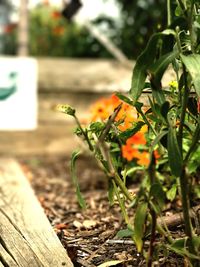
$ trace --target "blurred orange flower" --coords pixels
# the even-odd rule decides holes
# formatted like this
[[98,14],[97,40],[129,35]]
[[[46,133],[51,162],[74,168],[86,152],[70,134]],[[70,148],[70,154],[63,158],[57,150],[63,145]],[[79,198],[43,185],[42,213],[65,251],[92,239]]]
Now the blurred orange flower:
[[4,28],[4,33],[8,34],[13,32],[17,27],[18,26],[14,23],[10,23],[12,24],[7,24]]
[[138,165],[142,165],[147,167],[149,165],[150,161],[150,157],[149,152],[145,151],[138,153],[137,162]]
[[54,28],[53,29],[53,34],[59,36],[63,35],[65,30],[66,29],[62,26],[58,26]]
[[138,132],[129,138],[127,139],[126,143],[131,146],[132,145],[145,145],[146,143],[146,139],[144,133],[139,131],[140,132]]
[[[108,98],[102,98],[96,101],[90,108],[90,114],[91,114],[89,122],[93,121],[97,121],[99,120],[103,121],[109,118],[117,107],[122,104],[121,108],[118,113],[115,119],[116,122],[120,122],[121,123],[117,126],[120,131],[124,131],[132,127],[134,122],[137,122],[138,118],[138,114],[135,108],[119,99],[119,97],[114,94]],[[122,157],[126,159],[127,161],[131,161],[135,159],[138,165],[148,166],[150,162],[150,155],[146,148],[144,147],[147,143],[146,139],[145,134],[148,130],[147,125],[144,125],[139,131],[129,138],[127,139],[125,144],[121,146]],[[160,157],[159,153],[156,150],[154,153],[156,160]]]
[[59,19],[61,17],[61,13],[58,11],[53,11],[52,14],[52,18],[55,19]]
[[137,119],[137,113],[134,107],[133,107],[122,101],[114,94],[109,98],[103,98],[97,101],[92,105],[90,109],[91,113],[91,121],[102,120],[104,120],[108,118],[121,103],[122,103],[122,106],[115,119],[116,122],[121,121],[122,121],[120,125],[118,126],[119,130],[124,131],[131,127],[132,127],[133,121],[134,123]]
[[127,159],[129,161],[133,160],[134,158],[137,159],[138,157],[139,152],[138,149],[134,149],[133,147],[126,144],[127,145],[123,145],[122,148],[122,154],[123,158]]
[[59,19],[61,16],[60,12],[56,10],[54,11],[53,11],[51,15],[53,19]]
[[102,98],[97,101],[90,107],[91,115],[91,121],[104,120],[108,118],[111,114],[113,110],[112,106],[109,105],[109,100],[105,98]]

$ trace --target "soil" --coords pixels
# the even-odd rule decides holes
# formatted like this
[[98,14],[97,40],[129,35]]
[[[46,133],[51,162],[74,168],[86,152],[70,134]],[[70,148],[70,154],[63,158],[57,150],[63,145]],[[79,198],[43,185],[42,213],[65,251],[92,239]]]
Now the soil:
[[[68,253],[75,267],[87,266],[90,267],[99,265],[112,260],[118,260],[114,266],[146,266],[143,256],[138,253],[133,242],[130,238],[119,238],[117,235],[118,231],[125,228],[118,205],[110,206],[108,200],[106,188],[107,188],[106,178],[103,172],[98,168],[93,159],[87,157],[83,157],[78,160],[78,164],[77,173],[81,191],[87,203],[87,209],[83,210],[78,206],[75,192],[70,175],[70,159],[66,156],[50,156],[44,155],[40,156],[19,157],[18,160],[30,181],[35,192],[51,224]],[[185,266],[182,258],[172,253],[168,253],[164,256],[158,253],[158,259],[153,266]],[[178,237],[182,235],[182,226],[174,229],[174,235]],[[158,235],[156,242],[164,242]],[[148,236],[144,244],[148,246]],[[112,266],[107,264],[102,267]]]

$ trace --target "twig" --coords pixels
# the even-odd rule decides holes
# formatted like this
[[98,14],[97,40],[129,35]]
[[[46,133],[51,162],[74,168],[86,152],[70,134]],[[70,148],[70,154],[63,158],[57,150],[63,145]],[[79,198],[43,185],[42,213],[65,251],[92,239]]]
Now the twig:
[[[174,227],[179,225],[184,222],[183,215],[183,213],[181,212],[174,214],[170,216],[165,216],[157,219],[158,226],[159,225],[164,226],[164,224],[168,226],[166,227]],[[200,211],[200,205],[198,205],[190,209],[190,217],[194,219]]]

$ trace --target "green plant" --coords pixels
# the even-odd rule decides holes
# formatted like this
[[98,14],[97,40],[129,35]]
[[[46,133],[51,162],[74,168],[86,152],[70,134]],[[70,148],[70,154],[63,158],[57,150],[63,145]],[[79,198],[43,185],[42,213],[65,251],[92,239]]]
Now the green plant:
[[30,15],[30,26],[29,33],[30,39],[29,43],[30,49],[30,54],[36,56],[68,57],[86,57],[109,56],[108,52],[93,38],[83,26],[78,25],[74,22],[69,23],[62,15],[59,9],[50,5],[40,4],[31,10]]
[[[131,235],[139,252],[146,257],[147,266],[151,266],[158,253],[163,249],[176,252],[185,258],[191,266],[199,266],[200,257],[199,253],[200,241],[190,215],[190,208],[195,201],[199,200],[199,190],[194,190],[196,181],[192,178],[199,174],[200,115],[200,38],[199,30],[200,26],[199,1],[192,1],[180,0],[175,3],[167,0],[168,16],[168,26],[164,31],[153,34],[144,50],[137,59],[133,71],[131,88],[127,95],[117,94],[108,99],[101,100],[94,105],[93,109],[94,113],[89,124],[85,126],[80,123],[73,108],[62,104],[57,108],[63,112],[74,117],[78,125],[76,132],[87,143],[90,150],[107,175],[109,187],[109,199],[112,205],[115,194],[127,226],[126,234]],[[181,199],[185,230],[185,237],[175,240],[162,217],[167,201],[172,203],[175,198]],[[176,74],[176,81],[172,82],[166,89],[162,87],[162,77],[170,65]],[[78,153],[73,153],[72,158],[72,173],[81,206],[85,208],[85,203],[81,196],[74,168]],[[135,197],[128,189],[127,182],[131,179],[139,179],[139,191]],[[149,104],[146,108],[140,101],[144,89],[150,89],[152,94],[149,98]],[[161,245],[155,242],[158,234],[165,242]],[[130,218],[129,211],[132,207],[136,210],[134,218]],[[150,238],[148,249],[144,246],[146,238]]]

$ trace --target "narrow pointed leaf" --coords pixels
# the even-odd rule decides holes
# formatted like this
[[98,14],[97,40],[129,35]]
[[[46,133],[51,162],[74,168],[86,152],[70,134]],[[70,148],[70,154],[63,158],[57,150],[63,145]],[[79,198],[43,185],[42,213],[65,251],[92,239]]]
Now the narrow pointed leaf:
[[134,223],[134,240],[136,244],[138,252],[140,252],[142,251],[143,243],[143,239],[144,233],[145,223],[147,212],[148,205],[147,203],[143,203],[139,205],[138,205],[135,216]]
[[145,124],[143,121],[139,121],[131,128],[130,128],[119,134],[119,138],[123,140],[127,140],[130,137],[137,133]]
[[182,158],[179,147],[176,134],[176,130],[174,127],[170,126],[168,133],[167,142],[168,158],[170,167],[172,174],[176,176],[177,177],[179,177],[181,173],[182,169]]
[[71,170],[72,180],[74,185],[76,189],[76,194],[78,202],[80,206],[80,207],[85,209],[86,208],[86,204],[84,199],[80,191],[80,187],[79,186],[77,177],[75,168],[75,164],[78,157],[81,153],[79,150],[78,152],[74,152],[72,153],[71,162]]
[[[164,32],[154,34],[149,41],[146,48],[145,49],[138,58],[134,67],[132,75],[132,81],[131,85],[130,94],[133,100],[134,105],[136,101],[137,101],[141,94],[144,87],[148,72],[151,66],[153,65],[157,55],[157,49],[160,39],[162,39],[168,35],[174,35],[174,31],[162,31]],[[162,68],[160,67],[159,69],[163,69],[163,65]],[[164,66],[166,66],[165,62]]]
[[149,70],[152,75],[157,82],[161,80],[163,75],[170,63],[172,63],[174,60],[179,54],[177,51],[172,51],[174,52],[170,52],[162,56],[152,65],[151,65]]
[[186,56],[181,54],[182,55],[180,55],[183,62],[187,69],[190,74],[193,81],[196,92],[199,98],[200,96],[200,56],[199,54],[195,54]]
[[132,98],[134,103],[136,102],[141,94],[145,84],[145,82],[147,75],[147,70],[154,60],[156,55],[156,51],[155,47],[157,46],[158,39],[159,41],[160,34],[154,34],[148,43],[146,48],[143,53],[139,56],[136,62],[135,66],[133,70],[132,77],[132,82],[130,92],[130,94]]

